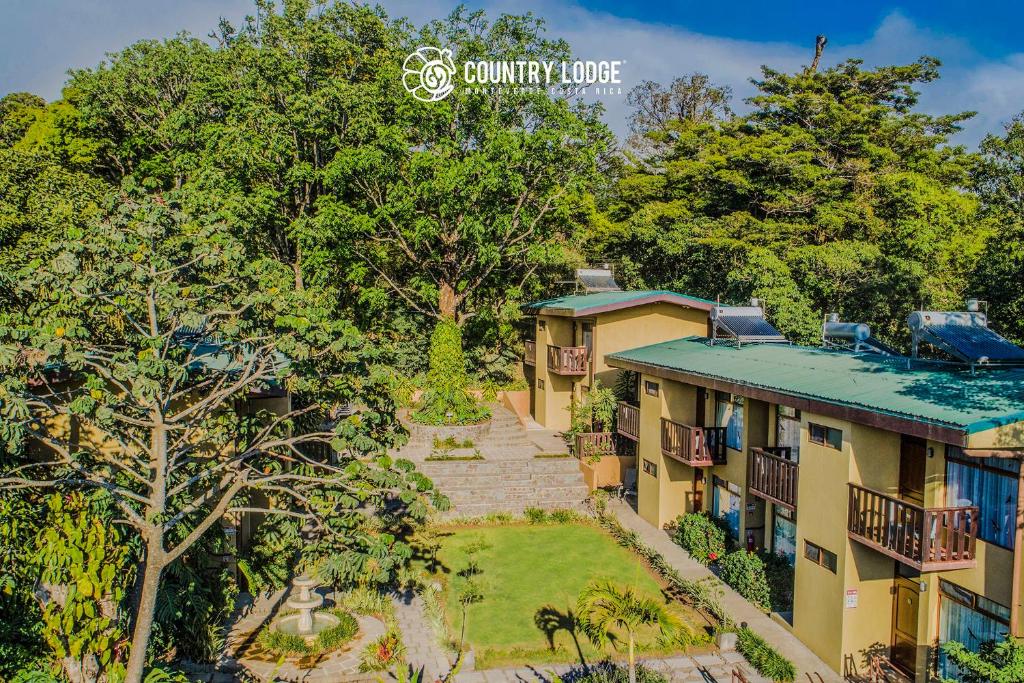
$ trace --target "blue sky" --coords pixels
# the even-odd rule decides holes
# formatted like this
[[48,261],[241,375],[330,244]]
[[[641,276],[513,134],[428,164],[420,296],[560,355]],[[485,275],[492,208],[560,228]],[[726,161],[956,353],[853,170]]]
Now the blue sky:
[[[975,109],[979,114],[956,140],[972,148],[986,132],[998,132],[1007,120],[1024,110],[1024,41],[1018,34],[1024,19],[1024,3],[923,1],[892,3],[863,0],[856,2],[708,2],[621,0],[592,0],[582,3],[559,0],[476,0],[467,4],[495,13],[532,11],[548,19],[550,34],[566,38],[581,59],[625,59],[623,90],[645,78],[667,83],[674,76],[700,70],[734,91],[736,108],[743,111],[742,98],[753,93],[749,80],[763,63],[782,70],[796,70],[810,60],[816,33],[825,33],[830,41],[823,60],[826,65],[857,56],[870,64],[909,62],[926,53],[943,60],[943,79],[924,88],[921,108],[934,114]],[[237,21],[252,9],[251,0],[0,0],[0,93],[27,89],[50,99],[58,98],[67,69],[94,66],[104,55],[138,39],[167,37],[182,29],[204,37],[223,16]],[[392,16],[406,16],[418,23],[445,14],[458,3],[449,0],[380,0]],[[627,112],[624,95],[603,96],[608,123],[620,134],[626,131]]]

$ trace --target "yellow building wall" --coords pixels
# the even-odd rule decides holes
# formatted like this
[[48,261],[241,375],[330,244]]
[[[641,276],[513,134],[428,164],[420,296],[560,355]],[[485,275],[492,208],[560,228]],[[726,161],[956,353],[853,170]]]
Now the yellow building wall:
[[[538,316],[536,332],[537,352],[534,405],[535,409],[534,419],[545,428],[556,430],[569,430],[571,420],[570,409],[574,388],[574,379],[552,373],[547,369],[547,346],[573,346],[575,342],[573,334],[573,319],[554,316]],[[540,381],[544,383],[544,389],[539,388]],[[542,320],[544,324],[543,330],[541,326]]]
[[603,313],[595,317],[593,360],[593,376],[605,386],[613,387],[620,370],[609,366],[605,362],[605,356],[612,353],[694,335],[707,336],[708,312],[662,302]]
[[[845,539],[845,585],[838,595],[844,618],[842,637],[843,671],[852,674],[866,672],[873,654],[886,654],[891,641],[893,601],[892,591],[896,567],[894,560],[855,541]],[[841,423],[846,425],[844,432],[844,449],[848,448],[850,455],[848,481],[893,495],[898,494],[901,440],[900,434],[855,424]],[[849,493],[845,490],[840,498],[837,490],[837,500],[844,503],[832,507],[836,532],[845,536]],[[845,590],[856,590],[857,607],[845,607]],[[813,421],[835,426],[839,423],[813,415]],[[831,450],[825,447],[814,445],[819,452]]]
[[[665,380],[642,374],[640,381],[640,438],[638,447],[639,459],[638,512],[646,521],[660,528],[680,515],[693,510],[694,492],[694,469],[662,454],[661,449],[661,417],[689,424],[693,424],[696,408],[696,391],[695,387]],[[644,458],[658,466],[658,478],[653,477],[642,471]],[[658,396],[649,396],[644,389],[644,381],[656,382],[659,386]]]

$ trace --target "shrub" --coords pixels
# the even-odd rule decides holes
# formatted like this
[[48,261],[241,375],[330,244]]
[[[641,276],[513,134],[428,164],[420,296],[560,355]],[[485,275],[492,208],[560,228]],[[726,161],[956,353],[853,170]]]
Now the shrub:
[[779,683],[790,683],[795,680],[796,674],[795,666],[787,659],[780,654],[758,635],[745,626],[738,630],[737,647],[739,651],[755,669],[758,673]]
[[761,554],[770,595],[771,610],[779,612],[785,612],[792,609],[794,577],[794,569],[787,558],[780,554],[766,552]]
[[559,508],[550,512],[549,516],[551,521],[558,524],[567,524],[579,521],[580,517],[578,513],[571,509]]
[[542,509],[534,507],[527,507],[524,511],[524,516],[529,523],[534,524],[542,524],[548,522],[548,514]]
[[319,633],[312,644],[307,644],[304,638],[297,635],[284,633],[275,629],[271,626],[263,629],[258,636],[258,642],[263,649],[279,656],[298,656],[314,654],[320,654],[334,650],[349,642],[358,632],[358,621],[345,610],[335,609],[330,612],[339,619],[339,623]]
[[461,440],[456,439],[452,434],[443,439],[436,437],[433,438],[433,448],[440,450],[451,450],[459,448],[464,448],[466,449],[473,448],[475,445],[472,439],[468,438]]
[[[1004,639],[1000,641],[993,640],[981,643],[977,653],[963,644],[952,640],[942,644],[942,651],[958,669],[958,679],[964,683],[1011,683],[1024,681],[1024,640],[1015,638],[1009,634],[1005,634]],[[948,679],[944,679],[943,683],[954,683]]]
[[266,628],[259,634],[258,641],[262,648],[277,655],[302,655],[310,653],[310,649],[303,638],[297,635],[284,633],[272,628]]
[[419,407],[411,416],[414,421],[429,425],[461,425],[477,423],[489,417],[489,410],[477,402],[467,391],[467,379],[461,329],[452,318],[445,318],[437,323],[431,337],[430,364],[426,388]]
[[336,649],[353,638],[358,632],[358,622],[350,613],[336,609],[333,613],[340,619],[338,624],[323,631],[318,635],[313,647],[317,653]]
[[767,613],[771,609],[770,594],[763,561],[756,554],[743,550],[737,550],[727,555],[718,562],[720,578],[733,588],[742,596]]
[[689,513],[677,518],[673,535],[673,541],[679,545],[690,554],[693,558],[706,565],[725,556],[725,544],[726,536],[722,529],[705,513]]
[[[628,683],[629,679],[628,669],[611,661],[604,661],[587,668],[584,674],[578,677],[573,676],[572,680],[576,683]],[[661,674],[639,663],[636,667],[636,683],[667,683],[667,679]]]

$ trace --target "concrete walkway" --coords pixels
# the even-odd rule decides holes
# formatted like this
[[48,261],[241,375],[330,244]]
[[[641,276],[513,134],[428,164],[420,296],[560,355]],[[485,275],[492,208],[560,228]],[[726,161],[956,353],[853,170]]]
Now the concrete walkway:
[[427,621],[422,599],[411,591],[393,595],[396,620],[406,648],[406,661],[415,668],[423,670],[422,682],[427,683],[438,680],[449,673],[451,666],[448,657],[438,643],[433,630]]
[[[793,663],[798,671],[798,680],[811,676],[815,682],[818,674],[825,683],[842,683],[843,679],[788,630],[776,622],[715,577],[723,591],[722,602],[724,609],[737,623],[746,622],[749,628],[759,635]],[[623,526],[636,532],[646,544],[658,551],[686,580],[697,580],[715,576],[710,570],[692,558],[669,538],[668,534],[645,521],[627,503],[617,500],[611,500],[608,509],[613,512]]]

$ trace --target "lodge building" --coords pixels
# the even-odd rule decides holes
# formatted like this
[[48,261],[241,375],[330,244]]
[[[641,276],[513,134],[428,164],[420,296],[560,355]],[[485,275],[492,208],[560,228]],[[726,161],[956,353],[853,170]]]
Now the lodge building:
[[[1024,506],[1021,465],[1024,454],[1024,351],[994,333],[977,307],[962,313],[916,312],[910,317],[915,349],[905,357],[870,336],[866,326],[825,321],[822,347],[791,345],[765,319],[759,306],[725,307],[712,303],[710,310],[691,303],[688,334],[671,339],[651,339],[672,331],[647,322],[654,309],[638,306],[618,309],[615,324],[630,332],[613,338],[618,351],[595,345],[587,348],[585,377],[599,376],[609,386],[616,383],[615,372],[626,373],[631,391],[621,400],[608,455],[629,453],[639,516],[661,528],[686,512],[705,511],[724,522],[739,545],[782,555],[793,566],[792,607],[772,615],[842,676],[864,677],[880,659],[915,682],[957,676],[937,646],[952,639],[976,649],[982,642],[1022,633],[1020,544],[1024,543]],[[554,342],[568,343],[571,326],[552,325],[550,302],[528,309],[537,315],[536,357],[545,358]],[[560,387],[538,369],[530,387],[535,419],[564,428],[547,410]],[[588,293],[570,297],[573,310],[588,311]],[[918,357],[926,342],[933,358]],[[570,399],[558,397],[560,411]]]

